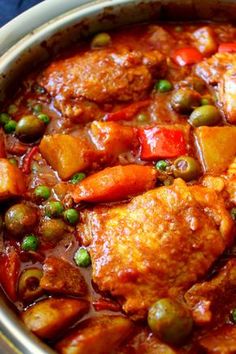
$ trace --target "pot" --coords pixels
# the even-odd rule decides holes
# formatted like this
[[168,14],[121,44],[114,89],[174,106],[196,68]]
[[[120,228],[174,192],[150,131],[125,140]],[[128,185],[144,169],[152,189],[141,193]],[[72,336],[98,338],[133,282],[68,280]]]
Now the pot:
[[[98,0],[94,1],[80,0],[47,0],[29,10],[0,29],[0,52],[1,56],[0,61],[0,101],[5,98],[24,74],[60,50],[72,44],[85,36],[103,30],[107,30],[122,25],[144,21],[169,20],[175,21],[184,20],[193,20],[236,21],[236,5],[235,0],[179,0]],[[6,354],[14,354],[18,353],[29,354],[49,354],[55,352],[24,328],[5,296],[0,289],[0,352]]]

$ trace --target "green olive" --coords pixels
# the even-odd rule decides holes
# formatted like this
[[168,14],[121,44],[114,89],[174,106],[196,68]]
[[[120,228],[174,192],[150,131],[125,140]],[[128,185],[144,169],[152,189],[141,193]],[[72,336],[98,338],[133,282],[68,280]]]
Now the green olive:
[[180,157],[174,161],[173,169],[174,175],[177,178],[181,178],[185,180],[185,181],[189,181],[198,178],[198,177],[200,173],[200,165],[197,160],[189,156],[184,156]]
[[220,112],[219,111],[215,106],[211,105],[203,105],[203,106],[196,108],[191,114],[188,121],[193,127],[206,126],[213,126],[219,122],[221,118]]
[[18,236],[31,232],[33,228],[36,224],[38,219],[37,210],[33,207],[26,204],[20,203],[21,204],[16,204],[9,208],[6,213],[5,216],[5,223],[7,230],[8,231],[15,236]]
[[42,120],[39,119],[33,115],[29,115],[22,117],[18,122],[16,128],[16,134],[20,141],[28,143],[33,142],[37,140],[43,135],[45,131],[45,127],[46,127]]
[[179,113],[186,114],[191,112],[194,108],[198,107],[201,103],[201,97],[199,93],[193,90],[185,88],[186,89],[182,88],[174,92],[171,98],[171,105],[174,110]]
[[67,230],[67,226],[66,225],[61,219],[52,219],[48,220],[45,220],[41,226],[40,229],[40,233],[44,241],[51,242],[55,242],[59,241],[63,237]]
[[40,286],[40,281],[43,275],[43,273],[41,269],[37,268],[29,268],[22,272],[20,278],[19,277],[18,291],[20,299],[24,301],[31,301],[39,297],[43,294],[43,290]]
[[159,338],[165,342],[170,344],[177,345],[182,344],[192,331],[193,322],[190,311],[182,304],[176,301],[169,298],[164,298],[159,300],[154,304],[153,304],[149,310],[148,317],[148,324],[151,329]]

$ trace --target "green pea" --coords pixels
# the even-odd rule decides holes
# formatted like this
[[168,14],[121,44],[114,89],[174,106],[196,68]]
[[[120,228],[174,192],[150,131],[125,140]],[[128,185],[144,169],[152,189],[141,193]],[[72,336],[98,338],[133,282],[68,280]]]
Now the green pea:
[[16,129],[17,124],[16,121],[12,120],[8,121],[4,126],[4,131],[8,134],[13,133]]
[[231,312],[231,319],[234,324],[236,324],[236,308],[234,308]]
[[70,224],[74,225],[75,224],[76,224],[79,218],[79,212],[78,214],[77,210],[73,209],[69,209],[65,211],[63,215],[64,215],[64,220]]
[[10,115],[7,113],[1,113],[0,116],[0,124],[4,126],[4,125],[8,123],[11,119]]
[[155,89],[158,91],[164,93],[162,92],[167,92],[173,89],[173,86],[171,82],[167,80],[159,80],[155,85]]
[[140,113],[139,115],[138,113],[136,120],[137,118],[137,121],[141,123],[142,122],[147,122],[148,120],[148,116],[146,114]]
[[197,179],[200,173],[200,166],[197,160],[189,156],[182,156],[175,160],[173,167],[174,175],[177,178],[181,178],[185,180],[186,181]]
[[201,103],[201,97],[199,93],[193,90],[185,88],[186,89],[181,88],[174,92],[171,98],[171,105],[174,110],[179,113],[186,114],[191,112],[194,108],[198,107]]
[[40,233],[44,241],[51,242],[55,242],[53,243],[60,241],[67,231],[67,225],[60,219],[51,219],[47,220],[44,220],[40,228]]
[[86,176],[86,174],[84,173],[77,173],[73,175],[70,181],[70,183],[75,184],[76,184],[83,180]]
[[61,202],[57,201],[51,201],[47,203],[45,207],[45,215],[51,218],[58,217],[63,213],[64,209],[63,204]]
[[88,267],[91,263],[91,258],[89,253],[86,248],[80,247],[75,254],[74,259],[75,263],[80,267]]
[[9,158],[8,161],[12,164],[17,166],[18,164],[17,160],[14,158]]
[[165,171],[168,166],[168,163],[164,160],[159,160],[156,164],[155,166],[157,170],[164,171]]
[[25,236],[21,244],[21,246],[22,250],[27,251],[36,251],[39,245],[39,241],[37,237],[33,234],[31,234],[26,236]]
[[16,134],[20,141],[28,143],[33,142],[37,140],[44,134],[45,128],[45,124],[39,119],[33,115],[28,115],[23,117],[22,117],[17,124],[16,130]]
[[48,115],[44,114],[39,114],[38,116],[38,120],[39,119],[45,123],[46,125],[50,123],[50,119]]
[[99,47],[103,47],[109,45],[111,41],[111,38],[109,34],[104,32],[102,33],[100,33],[94,36],[93,40],[92,38],[91,46],[94,48]]
[[180,303],[172,299],[168,298],[164,298],[159,300],[150,307],[148,314],[148,324],[152,331],[163,341],[170,344],[175,345],[183,344],[184,340],[188,337],[192,330],[193,322],[190,311],[186,307]]
[[201,105],[203,106],[207,105],[211,105],[215,102],[214,101],[210,96],[204,96],[206,97],[202,97],[201,100]]
[[230,212],[231,214],[232,219],[235,221],[236,221],[236,207],[233,207]]
[[14,104],[11,104],[8,108],[8,114],[10,115],[16,113],[18,111],[18,107]]
[[188,121],[193,127],[206,126],[213,126],[217,124],[220,121],[221,117],[219,110],[214,106],[212,105],[205,105],[195,109],[191,114]]
[[42,109],[42,105],[40,104],[35,104],[37,105],[33,106],[33,112],[37,114],[41,113]]
[[49,187],[43,185],[39,185],[41,186],[36,187],[34,191],[35,196],[38,198],[46,200],[50,197],[51,193],[51,191]]

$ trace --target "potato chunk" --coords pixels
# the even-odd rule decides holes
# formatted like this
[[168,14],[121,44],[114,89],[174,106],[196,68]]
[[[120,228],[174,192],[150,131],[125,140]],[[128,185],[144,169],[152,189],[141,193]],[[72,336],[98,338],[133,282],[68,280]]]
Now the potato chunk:
[[73,174],[82,170],[88,167],[90,159],[89,158],[91,152],[91,148],[88,143],[85,139],[81,139],[68,135],[56,134],[54,135],[50,135],[44,136],[40,144],[40,151],[42,155],[51,166],[57,171],[59,175],[62,179],[66,179],[70,178]]
[[129,336],[132,331],[132,322],[128,319],[124,317],[118,316],[103,316],[98,318],[93,318],[82,323],[68,336],[60,342],[57,346],[57,350],[62,354],[108,354],[112,353],[115,348]]
[[1,158],[0,159],[0,201],[6,199],[10,197],[21,196],[25,193],[26,189],[25,181],[24,176],[18,167],[10,163],[7,159]]
[[62,259],[51,256],[49,256],[44,263],[43,270],[43,277],[41,278],[40,285],[42,288],[50,292],[55,293],[78,296],[82,295],[86,295],[87,291],[87,287],[84,279],[78,267],[74,267],[68,262]]
[[224,172],[228,167],[234,158],[236,154],[236,127],[231,127],[227,126],[221,127],[207,127],[203,126],[205,127],[200,127],[195,130],[195,137],[199,148],[199,152],[200,158],[204,168],[205,172],[218,173]]
[[51,339],[62,331],[65,330],[84,315],[88,311],[89,307],[88,301],[66,298],[51,298],[49,299],[43,300],[30,307],[24,312],[22,314],[22,319],[26,326],[40,338],[44,338]]

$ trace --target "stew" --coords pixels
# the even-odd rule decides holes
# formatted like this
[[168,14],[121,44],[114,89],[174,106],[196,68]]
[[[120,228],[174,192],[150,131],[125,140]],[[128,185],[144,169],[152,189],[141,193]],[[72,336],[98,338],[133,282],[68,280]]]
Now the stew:
[[0,280],[3,290],[15,306],[16,312],[30,330],[61,354],[210,353],[236,353],[236,251],[234,242],[236,213],[236,27],[228,24],[201,23],[137,24],[108,33],[100,33],[55,57],[43,67],[25,77],[15,95],[5,101],[0,116],[0,199],[1,203],[0,234]]

